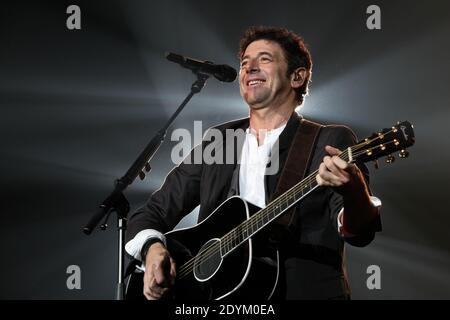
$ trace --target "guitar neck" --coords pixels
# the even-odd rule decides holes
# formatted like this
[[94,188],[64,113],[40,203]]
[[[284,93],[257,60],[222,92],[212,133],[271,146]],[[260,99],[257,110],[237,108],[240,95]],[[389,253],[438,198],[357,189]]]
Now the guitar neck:
[[[316,170],[287,191],[276,198],[268,205],[256,213],[247,220],[243,222],[221,238],[221,251],[223,256],[232,251],[237,247],[269,224],[280,216],[295,204],[301,200],[318,187],[316,180],[316,176],[319,170]],[[352,162],[352,148],[348,148],[338,156],[348,162]]]

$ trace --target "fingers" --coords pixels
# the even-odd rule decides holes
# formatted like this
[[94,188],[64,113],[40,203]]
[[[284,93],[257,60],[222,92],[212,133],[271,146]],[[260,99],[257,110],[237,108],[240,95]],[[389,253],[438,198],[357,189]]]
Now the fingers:
[[331,158],[328,156],[326,156],[320,166],[318,174],[316,179],[319,185],[330,186],[340,186],[345,183],[349,182],[349,174],[342,168],[343,164],[338,161],[343,159],[335,159],[335,157]]
[[325,149],[329,155],[325,156],[319,168],[316,178],[317,183],[322,186],[339,187],[349,182],[354,171],[354,165],[351,165],[342,159],[338,155],[342,152],[338,149],[330,146],[326,146]]
[[342,153],[340,149],[338,149],[328,145],[324,147],[326,151],[331,157],[333,161],[339,168],[344,170],[347,169],[347,168],[349,164],[338,156]]
[[331,146],[327,145],[325,147],[326,152],[330,155],[333,156],[338,155],[342,152],[340,150]]
[[341,186],[349,181],[348,177],[340,173],[335,174],[329,171],[326,166],[325,163],[322,163],[319,168],[319,172],[316,176],[316,180],[319,185],[324,186],[337,187]]
[[160,299],[168,294],[175,281],[176,273],[176,268],[175,261],[170,256],[170,255],[166,249],[159,249],[151,252],[147,255],[145,272],[144,277],[144,285],[143,292],[145,297],[150,300]]
[[327,156],[325,156],[323,162],[328,172],[331,172],[334,176],[339,178],[346,182],[348,177],[346,170],[348,167],[348,163],[336,156],[331,157]]
[[155,280],[151,280],[149,284],[148,284],[144,282],[144,296],[149,300],[158,300],[162,298],[167,295],[170,290],[170,288],[166,287],[161,287],[157,284]]
[[143,293],[147,300],[155,300],[160,298],[153,290],[152,286],[154,285],[154,280],[153,273],[149,272],[146,271],[144,275],[144,280]]
[[146,270],[144,277],[144,285],[143,292],[145,297],[150,300],[155,300],[160,299],[166,295],[170,290],[170,286],[174,283],[174,279],[170,281],[171,285],[167,286],[166,284],[167,282],[165,277],[160,275],[160,272],[156,270],[160,269],[162,268],[157,268],[153,266],[152,270]]

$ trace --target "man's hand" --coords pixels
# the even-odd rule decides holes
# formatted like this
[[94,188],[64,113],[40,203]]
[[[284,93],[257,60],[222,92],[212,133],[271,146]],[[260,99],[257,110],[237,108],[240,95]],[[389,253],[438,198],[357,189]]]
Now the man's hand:
[[169,252],[162,243],[156,242],[150,246],[147,252],[145,264],[144,284],[144,288],[143,292],[145,297],[149,300],[157,300],[167,295],[174,283],[176,275],[176,268],[174,260],[170,256]]
[[363,175],[359,168],[354,164],[350,164],[338,157],[340,150],[330,146],[324,148],[329,155],[325,157],[319,168],[318,174],[316,176],[317,183],[322,186],[328,186],[332,187],[343,196],[344,204],[344,211],[342,219],[343,228],[349,233],[355,235],[359,234],[365,230],[374,220],[378,213],[378,208],[374,206],[370,200],[370,195]]
[[363,176],[359,169],[356,165],[348,163],[337,156],[342,152],[338,149],[330,146],[326,146],[325,149],[329,155],[324,157],[323,161],[320,165],[316,179],[317,183],[321,186],[327,186],[334,187],[340,193],[352,192],[361,188],[363,191],[365,188],[365,184]]

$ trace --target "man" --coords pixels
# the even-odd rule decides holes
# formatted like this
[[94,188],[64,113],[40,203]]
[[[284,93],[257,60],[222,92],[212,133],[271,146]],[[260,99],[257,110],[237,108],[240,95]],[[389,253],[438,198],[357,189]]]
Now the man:
[[[199,222],[205,218],[230,195],[238,194],[246,200],[261,207],[265,206],[274,193],[300,121],[294,109],[302,103],[308,91],[312,65],[310,53],[299,36],[283,28],[253,27],[247,30],[241,40],[239,57],[241,61],[239,78],[241,95],[249,107],[249,118],[231,122],[216,127],[220,130],[244,128],[247,132],[242,148],[241,165],[207,165],[182,163],[169,173],[162,187],[152,195],[147,204],[131,217],[128,229],[126,251],[136,259],[143,261],[145,266],[144,283],[144,294],[147,299],[159,299],[168,294],[175,281],[176,265],[165,245],[164,233],[172,229],[183,217],[200,204]],[[361,169],[338,158],[339,150],[356,143],[354,134],[345,126],[323,126],[318,134],[310,161],[309,173],[319,168],[316,180],[321,187],[297,205],[287,224],[274,237],[280,239],[276,244],[283,252],[280,283],[276,296],[285,299],[348,299],[350,295],[345,273],[344,254],[344,242],[363,247],[371,242],[376,231],[380,231],[380,223],[377,199],[371,197],[367,182],[367,170],[363,165]],[[276,142],[279,147],[279,171],[273,175],[266,175],[266,164],[253,166],[255,158],[267,158]],[[204,148],[204,142],[198,148]]]

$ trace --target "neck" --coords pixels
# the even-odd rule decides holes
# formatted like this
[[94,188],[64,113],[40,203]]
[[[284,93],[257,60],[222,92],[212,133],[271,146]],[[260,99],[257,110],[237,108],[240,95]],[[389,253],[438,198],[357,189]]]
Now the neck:
[[277,128],[281,126],[287,122],[294,111],[294,109],[290,107],[291,108],[282,108],[274,109],[270,108],[256,109],[250,109],[250,128],[257,132],[260,130],[272,130]]
[[258,142],[258,146],[264,144],[265,132],[278,128],[285,124],[289,119],[294,109],[283,109],[273,110],[269,108],[265,108],[263,109],[250,109],[250,129],[256,134]]

